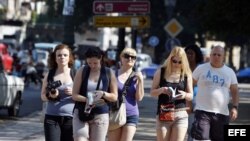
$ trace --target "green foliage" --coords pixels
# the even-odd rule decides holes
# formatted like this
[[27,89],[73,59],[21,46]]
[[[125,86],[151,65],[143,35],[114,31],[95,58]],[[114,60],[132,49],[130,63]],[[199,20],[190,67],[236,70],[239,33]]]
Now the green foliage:
[[0,20],[4,19],[5,17],[5,15],[7,11],[7,9],[3,8],[4,9],[0,9]]
[[80,25],[81,27],[84,23],[85,26],[88,26],[90,20],[91,21],[93,16],[92,3],[95,1],[93,0],[75,0],[74,18],[75,28],[76,26],[76,32],[80,27],[81,29]]
[[200,22],[205,31],[210,33],[214,36],[215,36],[220,40],[224,40],[224,41],[228,39],[232,40],[232,38],[238,38],[238,36],[246,37],[250,37],[250,27],[246,25],[250,22],[250,13],[248,12],[249,2],[245,1],[246,0],[241,1],[229,0],[205,0],[205,5],[201,5],[200,9],[204,9],[205,10],[199,13],[203,16],[203,17],[201,21]]
[[46,5],[48,6],[48,10],[46,14],[47,15],[43,15],[39,16],[39,21],[46,21],[52,23],[60,23],[63,19],[62,13],[63,7],[63,1],[65,0],[57,0],[59,1],[51,0],[46,0]]

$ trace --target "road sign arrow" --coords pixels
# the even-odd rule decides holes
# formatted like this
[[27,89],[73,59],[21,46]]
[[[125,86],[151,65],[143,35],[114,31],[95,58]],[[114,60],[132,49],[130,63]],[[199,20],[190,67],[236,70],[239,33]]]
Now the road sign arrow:
[[146,21],[145,17],[140,17],[139,22],[140,23],[142,24],[140,25],[145,25],[147,23],[147,19]]
[[104,6],[102,4],[98,4],[96,8],[98,12],[99,10],[100,12],[104,10]]
[[150,13],[150,2],[148,1],[129,1],[107,0],[95,0],[93,3],[93,13],[97,14],[114,13],[132,13],[136,14],[137,13],[141,13],[145,14],[146,13]]

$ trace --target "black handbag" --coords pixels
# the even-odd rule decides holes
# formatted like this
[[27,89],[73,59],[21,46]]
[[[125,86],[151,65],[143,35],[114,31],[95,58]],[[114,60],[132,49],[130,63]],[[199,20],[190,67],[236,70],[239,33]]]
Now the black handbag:
[[89,121],[93,119],[94,119],[94,115],[91,111],[89,114],[87,114],[83,111],[85,111],[85,104],[81,104],[83,105],[79,105],[78,110],[78,112],[79,120],[83,122]]

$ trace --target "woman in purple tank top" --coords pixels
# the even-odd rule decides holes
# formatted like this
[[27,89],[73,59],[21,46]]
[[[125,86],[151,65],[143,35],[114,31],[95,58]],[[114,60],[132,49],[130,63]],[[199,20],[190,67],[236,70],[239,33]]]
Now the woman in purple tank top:
[[127,47],[121,52],[120,56],[121,66],[119,70],[118,69],[116,73],[118,85],[118,94],[121,98],[124,85],[129,76],[131,77],[130,81],[125,98],[126,98],[126,109],[127,121],[125,125],[117,129],[109,131],[108,134],[108,141],[132,141],[134,136],[139,119],[139,112],[138,105],[137,101],[141,101],[144,95],[143,77],[141,72],[133,72],[133,68],[135,64],[136,60],[136,52],[133,48],[129,48]]

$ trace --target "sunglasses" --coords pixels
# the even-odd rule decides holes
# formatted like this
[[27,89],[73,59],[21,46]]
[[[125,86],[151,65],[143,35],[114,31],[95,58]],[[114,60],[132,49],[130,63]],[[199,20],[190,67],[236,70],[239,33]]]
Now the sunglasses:
[[179,64],[183,64],[181,63],[183,62],[179,61],[172,59],[172,62],[176,64],[178,63]]
[[136,60],[136,56],[131,55],[127,54],[124,54],[123,57],[127,59],[131,58],[132,60]]
[[218,56],[219,57],[223,55],[216,53],[211,54],[214,56]]

